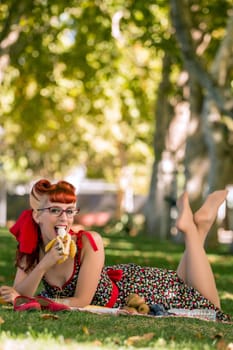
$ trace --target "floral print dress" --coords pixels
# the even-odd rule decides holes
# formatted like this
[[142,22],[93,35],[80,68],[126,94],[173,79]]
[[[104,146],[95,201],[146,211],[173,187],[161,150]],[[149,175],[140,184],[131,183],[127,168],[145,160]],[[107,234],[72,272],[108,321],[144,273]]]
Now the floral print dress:
[[[121,264],[104,267],[101,274],[100,280],[91,304],[110,307],[121,307],[125,305],[127,296],[131,293],[136,293],[144,298],[148,305],[161,304],[167,310],[172,308],[201,309],[212,309],[216,311],[217,320],[225,321],[229,321],[230,317],[214,306],[209,300],[204,297],[195,289],[185,284],[183,280],[179,277],[175,271],[165,269],[150,267],[144,267],[131,263],[127,264]],[[45,289],[39,294],[49,298],[55,298],[72,297],[74,294],[79,273],[80,265],[80,257],[82,246],[82,234],[87,236],[93,249],[98,250],[94,240],[89,232],[81,230],[77,234],[77,245],[78,251],[75,260],[73,273],[69,280],[61,288],[51,285],[43,278],[43,284]]]

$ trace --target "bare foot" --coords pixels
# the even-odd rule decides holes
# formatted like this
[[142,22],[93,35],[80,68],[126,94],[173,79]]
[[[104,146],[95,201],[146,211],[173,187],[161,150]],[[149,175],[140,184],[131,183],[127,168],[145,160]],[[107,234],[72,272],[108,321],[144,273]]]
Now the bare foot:
[[208,233],[216,218],[217,213],[219,206],[223,203],[226,198],[228,191],[226,190],[221,190],[213,192],[209,195],[208,196],[204,203],[201,207],[194,215],[194,221],[197,227],[199,233],[204,241]]
[[184,192],[179,198],[177,202],[177,205],[179,214],[177,219],[176,224],[177,229],[185,233],[191,232],[194,228],[196,232],[196,226],[193,220],[193,214],[189,204],[188,193],[186,192]]

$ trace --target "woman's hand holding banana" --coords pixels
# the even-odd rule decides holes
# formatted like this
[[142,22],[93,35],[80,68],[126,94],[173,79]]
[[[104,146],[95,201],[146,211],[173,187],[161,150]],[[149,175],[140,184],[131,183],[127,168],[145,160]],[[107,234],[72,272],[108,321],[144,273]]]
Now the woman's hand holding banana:
[[58,246],[58,250],[60,250],[61,255],[61,259],[59,259],[57,263],[59,264],[64,262],[70,255],[73,259],[75,255],[77,250],[75,242],[71,239],[71,234],[67,233],[64,227],[59,227],[58,229],[58,233],[57,237],[52,240],[47,244],[45,248],[45,252],[47,252],[51,249],[54,244],[58,243],[57,246]]

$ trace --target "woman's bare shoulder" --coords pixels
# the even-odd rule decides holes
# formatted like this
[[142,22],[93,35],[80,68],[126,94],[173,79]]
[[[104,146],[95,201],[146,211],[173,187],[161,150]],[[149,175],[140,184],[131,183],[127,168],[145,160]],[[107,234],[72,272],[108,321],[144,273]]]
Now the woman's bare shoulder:
[[87,231],[89,232],[96,243],[103,242],[103,239],[100,233],[96,231]]

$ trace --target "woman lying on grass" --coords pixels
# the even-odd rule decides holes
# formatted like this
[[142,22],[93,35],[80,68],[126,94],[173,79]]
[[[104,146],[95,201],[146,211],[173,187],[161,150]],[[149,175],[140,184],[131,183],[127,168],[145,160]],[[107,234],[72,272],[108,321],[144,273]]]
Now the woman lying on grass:
[[[179,216],[177,222],[177,228],[184,233],[185,245],[185,250],[178,267],[177,271],[158,268],[144,267],[134,264],[120,264],[112,266],[104,266],[104,250],[102,238],[97,232],[89,232],[82,230],[76,233],[71,230],[74,218],[77,213],[75,188],[64,180],[52,185],[48,180],[42,179],[33,186],[29,199],[32,210],[24,211],[14,226],[10,230],[16,237],[19,243],[16,262],[17,270],[13,287],[4,286],[0,287],[0,293],[3,299],[14,304],[15,310],[20,309],[20,301],[24,304],[26,299],[19,296],[28,297],[28,302],[36,293],[41,280],[45,289],[39,294],[43,297],[54,299],[67,306],[76,307],[83,307],[90,304],[111,307],[120,307],[125,305],[129,294],[136,293],[144,298],[147,305],[160,304],[167,310],[171,308],[201,309],[206,308],[215,310],[218,320],[229,321],[229,316],[223,313],[220,308],[220,302],[213,274],[204,248],[204,244],[207,234],[215,219],[218,208],[225,199],[227,194],[225,190],[214,192],[210,194],[201,208],[193,215],[189,203],[187,193],[184,193],[178,201]],[[77,248],[76,256],[65,255],[58,238],[58,232],[61,228],[70,234]],[[56,243],[51,245],[49,250],[45,249],[52,240]]]

